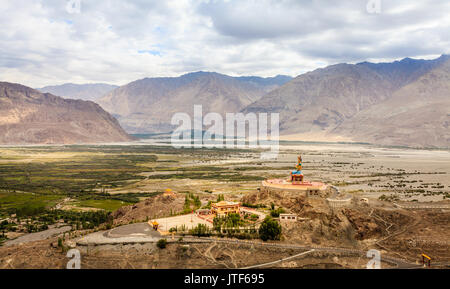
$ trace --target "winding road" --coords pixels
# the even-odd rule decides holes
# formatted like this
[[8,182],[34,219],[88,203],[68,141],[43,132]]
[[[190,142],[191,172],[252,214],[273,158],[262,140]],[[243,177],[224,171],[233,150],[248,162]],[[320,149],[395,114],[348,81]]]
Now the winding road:
[[[237,240],[231,240],[211,238],[200,237],[185,237],[185,240],[188,241],[188,239],[211,242],[216,242],[229,244],[242,245],[272,247],[278,248],[289,249],[305,250],[306,252],[301,253],[297,255],[288,257],[290,259],[314,252],[323,252],[346,253],[353,254],[361,256],[366,256],[367,252],[362,250],[347,248],[331,247],[309,246],[303,246],[292,244],[283,244],[269,243],[249,241]],[[423,266],[406,260],[397,258],[382,256],[381,261],[393,264],[399,269],[403,269],[422,268]],[[265,266],[272,264],[284,261],[288,258],[284,258],[276,261],[265,264],[261,264],[258,266]],[[445,265],[448,263],[442,263],[441,265]],[[247,267],[242,269],[249,268]],[[255,266],[251,266],[252,268]]]
[[[123,226],[107,231],[92,233],[77,240],[77,245],[88,245],[121,244],[144,243],[156,243],[162,236],[157,232],[152,229],[145,223],[138,223]],[[209,243],[211,242],[237,245],[256,246],[269,247],[285,249],[293,249],[306,251],[296,255],[287,258],[291,259],[315,252],[343,253],[366,257],[367,251],[359,249],[337,247],[307,246],[292,244],[273,243],[258,241],[254,241],[208,237],[202,237],[184,236],[183,243]],[[422,268],[422,265],[404,259],[385,256],[381,256],[381,261],[389,263],[400,269]],[[264,264],[254,265],[249,268],[263,267],[287,260],[286,258]],[[450,262],[445,263],[434,263],[433,266],[450,266]],[[180,236],[174,236],[173,240],[168,239],[168,242],[176,242]],[[388,237],[401,233],[404,229],[390,234]]]

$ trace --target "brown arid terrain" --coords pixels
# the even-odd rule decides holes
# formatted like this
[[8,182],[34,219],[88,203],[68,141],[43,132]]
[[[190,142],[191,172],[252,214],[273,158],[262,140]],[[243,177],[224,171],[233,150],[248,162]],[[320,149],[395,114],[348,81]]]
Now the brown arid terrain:
[[[243,201],[258,204],[274,203],[298,214],[300,220],[294,223],[282,223],[283,232],[281,241],[265,243],[257,240],[243,241],[232,239],[198,239],[191,237],[169,239],[166,249],[158,249],[153,242],[143,243],[135,242],[119,244],[77,246],[81,253],[81,268],[151,268],[155,269],[172,268],[244,268],[253,266],[271,268],[365,268],[367,260],[363,253],[370,249],[378,249],[387,259],[382,263],[383,269],[399,266],[420,266],[421,254],[425,253],[432,257],[436,268],[450,265],[449,236],[449,224],[450,212],[439,210],[408,210],[398,209],[387,203],[380,202],[370,206],[353,204],[350,208],[331,209],[321,200],[305,199],[285,194],[262,193],[256,192],[245,197]],[[51,238],[46,240],[30,242],[18,245],[0,247],[0,268],[65,268],[68,259],[63,248],[57,247],[57,238]],[[170,210],[179,205],[178,198],[155,196],[136,204],[135,213],[130,213],[131,208],[122,208],[115,212],[116,225],[141,221],[142,216],[153,212],[168,216]],[[72,249],[78,237],[70,237],[66,235],[65,243]],[[396,265],[389,258],[403,262]]]
[[172,214],[182,211],[184,202],[184,197],[180,195],[176,197],[159,195],[159,196],[149,198],[145,200],[134,205],[125,206],[119,209],[113,213],[114,220],[114,224],[127,224],[134,221],[144,221],[147,219],[153,219],[161,217],[165,217]]
[[449,100],[450,59],[447,54],[433,60],[417,60],[408,58],[390,63],[379,63],[337,64],[300,75],[284,85],[265,95],[260,99],[246,107],[242,112],[271,112],[280,114],[280,134],[299,141],[324,141],[328,136],[328,140],[347,140],[377,144],[416,147],[450,147],[449,125],[450,121]]
[[[377,245],[384,250],[394,252],[399,256],[410,259],[420,255],[422,253],[434,254],[436,262],[448,262],[450,258],[450,211],[430,210],[417,210],[407,212],[412,220],[398,229],[398,231],[378,241]],[[393,219],[388,221],[394,222],[397,220]]]
[[[270,286],[265,274],[252,274],[253,269],[420,269],[423,273],[450,270],[450,0],[409,1],[405,0],[315,1],[275,0],[94,1],[76,0],[27,1],[0,0],[0,270],[5,269],[7,276],[21,269],[91,269],[199,269],[182,280],[171,270],[168,278],[152,270],[142,270],[146,284],[185,282],[183,288],[217,286],[221,271],[206,275],[209,268],[243,272],[229,275],[239,287],[302,287],[310,281],[356,284],[378,283],[391,284],[387,279],[368,277],[362,282],[346,277],[342,270],[337,278],[317,270],[321,277],[301,276],[300,270],[277,270]],[[434,286],[435,278],[399,276],[408,270],[391,271],[404,287],[406,281]],[[131,281],[114,273],[104,279],[94,270],[96,280]],[[289,285],[285,273],[293,273],[294,283]]]
[[36,102],[38,92],[34,90],[35,99],[20,97],[10,91],[9,97],[17,96],[14,103],[2,98],[3,114],[0,118],[5,143],[79,143],[125,141],[130,140],[118,123],[129,133],[144,134],[169,133],[177,127],[170,122],[175,113],[193,114],[194,105],[202,105],[202,114],[217,113],[223,116],[227,113],[279,113],[280,122],[279,129],[283,139],[298,141],[341,141],[393,146],[428,148],[448,148],[450,144],[450,105],[448,96],[450,92],[450,57],[444,54],[439,58],[428,60],[407,58],[389,63],[377,63],[337,64],[302,74],[292,79],[287,76],[263,77],[234,77],[213,72],[195,72],[176,77],[143,78],[119,87],[102,84],[75,85],[71,84],[42,88],[41,91],[50,92],[66,97],[94,100],[104,109],[117,118],[118,122],[94,103],[58,99],[46,94],[40,97],[41,102]]
[[133,140],[120,126],[116,120],[98,105],[89,101],[62,99],[64,98],[41,92],[19,84],[0,82],[0,144],[60,144],[122,142]]
[[[5,240],[0,249],[0,268],[64,268],[68,260],[63,252],[73,247],[81,251],[82,268],[244,268],[254,266],[269,268],[365,268],[368,260],[366,254],[369,249],[377,249],[382,253],[383,268],[397,267],[402,268],[420,267],[421,253],[432,257],[432,268],[447,268],[450,261],[449,248],[450,231],[449,224],[449,155],[447,151],[385,148],[359,145],[309,144],[283,144],[277,160],[261,161],[259,151],[205,150],[174,150],[169,147],[115,147],[59,152],[53,148],[36,150],[3,148],[1,164],[6,165],[7,173],[2,177],[11,185],[11,168],[35,162],[60,162],[59,166],[76,160],[92,170],[88,173],[99,177],[106,173],[96,171],[99,159],[93,157],[99,154],[103,160],[113,160],[117,170],[126,162],[125,170],[136,174],[123,176],[125,181],[119,182],[114,178],[104,184],[93,187],[88,200],[76,200],[76,196],[52,202],[61,208],[83,211],[88,208],[100,211],[107,209],[112,212],[113,219],[110,223],[81,231],[75,228],[68,236],[67,232],[62,247],[57,245],[57,240],[64,237],[61,233],[46,240],[30,238],[28,232],[20,231],[23,239]],[[190,226],[199,223],[190,214],[195,207],[185,208],[186,197],[191,194],[199,198],[202,207],[224,194],[225,201],[236,201],[252,205],[266,205],[256,210],[268,216],[272,204],[298,216],[298,222],[282,222],[281,240],[264,242],[258,239],[241,239],[215,236],[198,238],[190,235],[160,235],[149,226],[147,222],[157,219],[161,226],[169,229],[186,223]],[[346,207],[332,209],[325,199],[308,197],[290,192],[267,192],[261,189],[261,180],[267,178],[286,178],[294,166],[294,162],[300,151],[303,157],[303,171],[307,180],[324,182],[338,188],[340,192],[352,196],[354,201]],[[9,198],[25,197],[21,193],[4,191],[1,200],[6,206]],[[160,238],[168,238],[166,249],[159,249],[154,245]],[[46,182],[51,185],[58,176],[49,173]],[[31,181],[39,180],[37,172],[30,170]],[[88,158],[95,167],[87,166],[82,158]],[[174,194],[164,194],[168,187]],[[102,170],[110,165],[100,164]],[[60,226],[67,225],[58,220]],[[126,197],[134,196],[136,201]],[[76,191],[80,184],[77,180]]]
[[373,106],[368,110],[360,111],[350,120],[344,121],[334,132],[365,141],[385,145],[419,146],[428,147],[450,147],[450,57],[442,57],[443,62],[413,82],[395,91],[389,99]]
[[[263,264],[301,254],[305,250],[271,248],[273,247],[225,244],[211,242],[213,243],[194,243],[190,244],[174,243],[169,244],[166,249],[159,249],[153,243],[120,245],[107,245],[79,248],[81,252],[81,268],[88,269],[202,269],[206,268],[215,269],[228,269],[241,268]],[[53,239],[20,246],[3,248],[0,252],[0,269],[36,269],[40,268],[65,269],[67,262],[71,259],[59,248],[55,248],[50,245],[57,241]],[[356,257],[349,254],[315,252],[305,257],[296,258],[262,267],[266,268],[295,268],[316,269],[365,268],[367,259],[363,257]],[[389,263],[381,262],[384,269],[393,266]]]
[[292,223],[284,223],[284,238],[286,242],[308,245],[355,247],[365,248],[376,240],[386,237],[402,228],[406,225],[413,222],[414,218],[407,212],[401,212],[380,206],[370,208],[368,205],[354,205],[348,208],[336,209],[331,209],[323,199],[308,199],[302,196],[295,196],[295,193],[259,192],[245,196],[242,202],[253,204],[274,204],[278,207],[286,208],[290,212],[297,214],[301,221]]

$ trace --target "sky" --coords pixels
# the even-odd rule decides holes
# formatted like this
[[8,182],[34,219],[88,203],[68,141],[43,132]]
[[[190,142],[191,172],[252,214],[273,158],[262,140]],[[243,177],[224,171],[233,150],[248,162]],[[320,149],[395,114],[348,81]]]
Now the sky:
[[397,60],[407,57],[430,59],[450,52],[450,0],[343,0],[335,1],[313,0],[208,0],[180,0],[172,1],[150,0],[0,0],[0,81],[15,82],[34,87],[67,83],[107,83],[121,85],[144,77],[175,76],[194,71],[213,71],[234,76],[253,75],[266,77],[281,74],[294,76],[325,66],[342,62],[355,63],[364,61],[381,62]]

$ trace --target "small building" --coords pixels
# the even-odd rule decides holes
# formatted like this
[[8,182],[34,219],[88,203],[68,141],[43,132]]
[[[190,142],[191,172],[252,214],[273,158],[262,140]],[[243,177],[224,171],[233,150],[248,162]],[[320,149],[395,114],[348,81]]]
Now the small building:
[[296,214],[293,214],[283,213],[279,215],[279,220],[282,221],[289,221],[293,222],[297,221],[298,217]]
[[311,198],[323,197],[321,196],[324,195],[324,192],[319,189],[315,188],[310,188],[312,189],[307,189],[306,191],[306,195]]
[[169,197],[167,196],[173,197],[175,198],[176,196],[174,192],[170,189],[166,189],[164,193],[163,194],[164,197]]
[[199,215],[209,215],[211,214],[211,210],[207,209],[200,209],[196,210],[196,213]]
[[364,203],[369,204],[369,199],[367,198],[361,198],[360,201],[360,203]]
[[220,202],[211,204],[211,210],[212,214],[216,214],[217,216],[222,217],[226,216],[232,213],[239,214],[239,211],[240,205],[238,202],[220,201]]

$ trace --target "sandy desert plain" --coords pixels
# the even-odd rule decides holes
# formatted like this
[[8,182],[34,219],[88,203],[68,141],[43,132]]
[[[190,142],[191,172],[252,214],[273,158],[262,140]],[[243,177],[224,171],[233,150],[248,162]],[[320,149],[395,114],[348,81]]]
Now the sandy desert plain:
[[[385,257],[384,267],[420,266],[420,254],[425,252],[433,257],[433,265],[447,268],[450,261],[450,151],[386,147],[361,144],[333,143],[282,142],[277,160],[262,160],[259,149],[174,149],[168,143],[143,142],[115,145],[32,146],[0,148],[0,223],[3,222],[0,252],[0,268],[65,268],[68,259],[65,254],[68,248],[79,248],[82,253],[82,268],[241,268],[261,265],[268,268],[365,268],[367,259],[363,252],[371,248],[379,249]],[[119,244],[78,245],[78,241],[86,235],[108,231],[122,225],[146,222],[150,219],[179,215],[204,206],[223,194],[226,200],[279,207],[296,214],[303,220],[293,224],[283,224],[282,240],[269,242],[273,247],[247,240],[196,238],[189,236],[176,236],[164,250],[158,249],[154,243],[126,242]],[[325,203],[290,195],[262,194],[259,190],[262,180],[269,178],[287,178],[300,153],[303,158],[303,171],[307,180],[324,182],[336,186],[342,192],[350,194],[356,199],[369,198],[369,205],[353,204],[350,208],[330,209]],[[169,188],[177,194],[175,199],[163,198],[162,193]],[[71,225],[71,230],[64,233],[60,230],[51,235],[41,233]],[[184,205],[188,195],[196,196],[201,203]],[[315,248],[314,252],[302,256],[301,253]],[[425,208],[407,207],[411,205],[419,205]],[[39,238],[32,234],[43,234]]]

